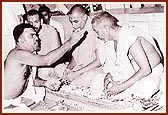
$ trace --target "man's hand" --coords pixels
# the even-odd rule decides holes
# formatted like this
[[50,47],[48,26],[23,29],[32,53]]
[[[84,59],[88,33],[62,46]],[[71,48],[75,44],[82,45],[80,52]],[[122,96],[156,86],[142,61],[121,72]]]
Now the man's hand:
[[109,87],[110,83],[112,83],[113,79],[112,81],[112,77],[110,73],[107,73],[107,74],[104,79],[104,90],[107,90]]
[[72,72],[73,72],[73,71],[67,68],[66,68],[64,72],[63,71],[63,76],[65,76]]
[[70,43],[73,45],[79,41],[83,36],[85,32],[85,30],[83,29],[78,31],[76,30],[77,31],[73,31],[73,33],[71,35],[70,39]]
[[76,72],[72,72],[67,75],[63,76],[62,81],[63,82],[68,85],[69,84],[77,77],[80,75]]
[[114,96],[122,92],[124,89],[122,89],[120,84],[118,84],[118,82],[113,81],[111,82],[112,86],[112,87],[109,88],[104,90],[106,96],[109,97],[112,95],[114,95]]
[[45,86],[51,90],[56,91],[58,91],[60,87],[61,83],[59,79],[57,78],[50,77],[45,83]]

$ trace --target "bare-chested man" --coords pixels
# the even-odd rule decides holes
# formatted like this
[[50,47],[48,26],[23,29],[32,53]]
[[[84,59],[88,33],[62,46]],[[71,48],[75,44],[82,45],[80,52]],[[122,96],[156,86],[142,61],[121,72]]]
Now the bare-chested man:
[[[116,95],[126,90],[130,91],[131,94],[135,94],[137,96],[145,98],[150,98],[155,92],[159,90],[160,82],[162,78],[163,69],[163,65],[161,64],[161,60],[162,58],[158,49],[152,37],[144,32],[135,27],[127,25],[120,26],[117,24],[118,20],[108,12],[101,12],[96,15],[92,20],[92,26],[95,32],[97,33],[98,39],[105,41],[103,46],[102,44],[99,50],[99,55],[100,61],[103,67],[104,72],[109,73],[104,80],[106,84],[105,85],[105,93],[108,95]],[[108,79],[110,81],[112,86],[108,87],[109,82],[107,84]]]
[[[25,89],[26,89],[27,83],[29,79],[30,71],[31,66],[48,66],[56,61],[60,58],[69,50],[70,50],[73,45],[82,37],[84,32],[83,30],[79,32],[74,32],[71,37],[72,39],[69,40],[64,44],[60,47],[54,50],[53,50],[45,55],[37,55],[32,52],[40,50],[40,42],[39,38],[38,38],[33,26],[29,24],[21,24],[16,26],[13,32],[14,38],[16,43],[16,47],[12,50],[10,52],[7,57],[5,61],[4,68],[4,99],[7,100],[14,99],[18,97],[23,94]],[[51,80],[46,81],[42,80],[35,80],[35,85],[38,86],[46,86],[50,88],[50,85],[52,85],[53,81]],[[59,86],[59,81],[58,84]]]

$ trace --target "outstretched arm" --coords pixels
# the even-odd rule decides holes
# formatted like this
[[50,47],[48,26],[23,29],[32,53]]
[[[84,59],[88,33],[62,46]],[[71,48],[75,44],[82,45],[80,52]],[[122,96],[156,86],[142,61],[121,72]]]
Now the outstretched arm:
[[60,87],[61,83],[59,79],[54,77],[49,77],[49,79],[48,80],[44,80],[38,77],[35,77],[34,81],[34,85],[37,87],[46,87],[50,89],[51,90],[58,91]]
[[16,56],[20,63],[23,64],[34,66],[48,66],[55,62],[62,57],[65,53],[71,49],[74,44],[78,42],[81,37],[83,36],[84,30],[83,30],[79,32],[74,32],[71,37],[71,39],[67,41],[67,42],[60,47],[54,50],[53,50],[45,55],[40,55],[34,54],[25,50],[21,50],[17,51]]

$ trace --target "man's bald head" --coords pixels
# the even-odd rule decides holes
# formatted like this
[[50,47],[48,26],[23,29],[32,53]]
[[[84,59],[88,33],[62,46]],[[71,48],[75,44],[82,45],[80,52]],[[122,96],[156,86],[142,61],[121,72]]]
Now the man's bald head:
[[84,14],[89,15],[88,9],[87,11],[82,5],[78,4],[77,4],[73,6],[68,13],[68,15],[72,15],[73,13],[77,13],[82,15],[86,15]]
[[104,12],[99,12],[96,14],[95,15],[93,18],[91,23],[93,24],[91,25],[97,25],[104,24],[102,25],[106,26],[104,25],[109,26],[113,28],[114,28],[119,25],[117,24],[118,20],[117,18],[116,18],[108,12],[106,11],[102,11]]
[[79,30],[84,28],[86,24],[88,17],[88,12],[82,5],[78,4],[77,4],[73,6],[68,13],[69,19],[70,23],[71,22],[73,29],[73,31]]

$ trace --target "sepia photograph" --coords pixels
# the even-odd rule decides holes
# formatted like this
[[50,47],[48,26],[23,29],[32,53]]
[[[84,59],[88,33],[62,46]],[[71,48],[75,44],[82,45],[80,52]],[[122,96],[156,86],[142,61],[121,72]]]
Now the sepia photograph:
[[32,113],[36,112],[51,113],[69,113],[73,112],[78,113],[98,112],[113,113],[125,113],[129,112],[138,113],[166,113],[166,21],[166,2],[77,2],[2,2],[2,113]]

